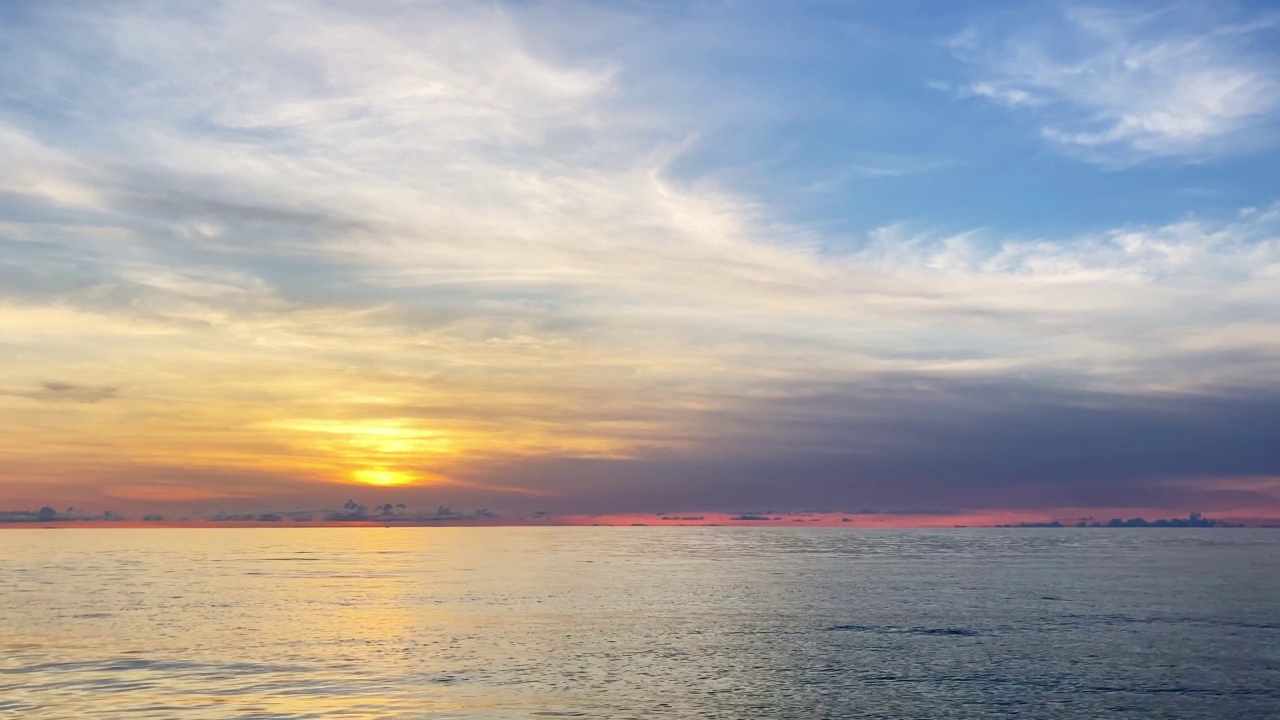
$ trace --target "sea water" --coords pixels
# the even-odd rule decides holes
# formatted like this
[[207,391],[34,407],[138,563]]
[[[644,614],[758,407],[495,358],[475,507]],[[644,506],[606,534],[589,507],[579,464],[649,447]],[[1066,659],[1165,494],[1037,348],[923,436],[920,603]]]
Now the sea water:
[[62,529],[0,530],[0,718],[251,718],[1239,718],[1280,718],[1280,531],[1225,529],[1036,529],[874,530],[847,528],[559,528]]

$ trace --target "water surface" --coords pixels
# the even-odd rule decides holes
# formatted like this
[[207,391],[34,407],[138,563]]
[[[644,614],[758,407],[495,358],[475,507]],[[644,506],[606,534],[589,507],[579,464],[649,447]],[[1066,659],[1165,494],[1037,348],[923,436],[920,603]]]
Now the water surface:
[[283,528],[231,530],[8,530],[0,532],[0,717],[9,718],[704,718],[1280,718],[1280,532],[1237,530],[903,530],[724,528]]

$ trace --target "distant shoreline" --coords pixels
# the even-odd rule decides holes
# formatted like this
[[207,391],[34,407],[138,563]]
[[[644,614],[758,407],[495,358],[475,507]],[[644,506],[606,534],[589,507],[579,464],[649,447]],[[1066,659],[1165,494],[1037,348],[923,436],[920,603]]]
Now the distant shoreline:
[[796,524],[779,522],[679,523],[544,522],[496,521],[483,522],[431,521],[322,521],[300,522],[238,521],[176,521],[156,522],[134,521],[66,521],[58,522],[20,521],[0,522],[0,532],[6,530],[113,529],[124,530],[147,529],[248,529],[366,528],[506,528],[597,527],[624,528],[646,527],[795,529],[799,528],[854,529],[987,530],[1043,530],[1048,529],[1075,530],[1207,530],[1280,529],[1280,519],[1262,521],[1257,524],[1241,523],[1207,526],[1144,525],[1140,526],[1083,526],[1041,523],[984,525],[923,525],[872,523],[862,524]]

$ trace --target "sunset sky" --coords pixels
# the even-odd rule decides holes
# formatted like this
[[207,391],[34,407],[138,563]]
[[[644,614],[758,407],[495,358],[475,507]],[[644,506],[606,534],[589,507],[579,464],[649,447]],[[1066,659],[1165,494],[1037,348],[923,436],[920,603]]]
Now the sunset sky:
[[1280,516],[1280,14],[1273,3],[1126,3],[1124,11],[1071,3],[891,1],[588,2],[7,0],[0,15],[0,509],[71,505],[128,512],[329,507],[348,498],[583,515],[811,510],[1017,515],[1100,510]]

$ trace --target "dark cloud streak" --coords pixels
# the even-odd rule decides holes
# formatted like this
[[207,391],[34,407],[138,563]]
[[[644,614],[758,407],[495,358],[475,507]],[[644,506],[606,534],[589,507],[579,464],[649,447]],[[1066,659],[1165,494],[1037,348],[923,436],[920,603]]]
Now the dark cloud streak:
[[88,404],[93,404],[116,397],[120,389],[118,385],[85,385],[54,381],[45,381],[38,388],[28,389],[0,389],[0,395],[4,395],[48,402],[66,402]]

